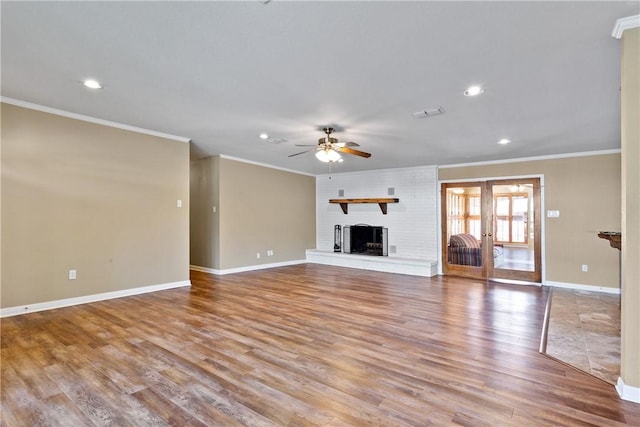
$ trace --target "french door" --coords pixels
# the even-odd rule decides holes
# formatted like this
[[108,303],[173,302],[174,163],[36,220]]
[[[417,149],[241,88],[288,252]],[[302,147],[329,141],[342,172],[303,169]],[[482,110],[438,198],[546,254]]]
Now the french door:
[[456,275],[484,279],[505,279],[541,283],[541,221],[540,178],[512,179],[448,183],[443,183],[441,188],[442,224],[442,261],[444,274]]

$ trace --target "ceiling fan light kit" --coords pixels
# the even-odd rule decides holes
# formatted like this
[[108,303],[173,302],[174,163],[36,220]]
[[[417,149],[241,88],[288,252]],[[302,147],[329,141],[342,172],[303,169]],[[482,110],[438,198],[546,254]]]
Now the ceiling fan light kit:
[[[330,136],[334,132],[334,128],[330,127],[326,127],[322,129],[325,132],[326,136],[318,140],[315,156],[319,160],[326,163],[335,162],[341,162],[342,158],[340,153],[352,154],[361,157],[367,158],[371,157],[371,154],[351,148],[349,147],[355,147],[360,145],[354,142],[339,143],[338,139]],[[302,152],[289,155],[290,158],[306,152]],[[306,145],[301,145],[295,144],[298,146],[304,146]]]
[[323,162],[327,163],[331,162],[335,162],[341,159],[341,155],[336,151],[331,149],[320,149],[322,150],[317,150],[315,155],[317,159]]

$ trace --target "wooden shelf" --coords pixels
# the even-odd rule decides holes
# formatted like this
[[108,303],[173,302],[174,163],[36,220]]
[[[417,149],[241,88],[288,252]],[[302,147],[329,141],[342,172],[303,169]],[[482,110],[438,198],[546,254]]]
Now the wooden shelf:
[[621,250],[621,246],[622,234],[621,232],[599,232],[598,237],[605,239],[609,241],[611,247]]
[[345,215],[348,213],[348,205],[351,204],[374,203],[378,204],[383,214],[387,215],[387,203],[398,203],[400,199],[396,198],[359,198],[357,199],[330,199],[328,203],[340,204],[340,205]]

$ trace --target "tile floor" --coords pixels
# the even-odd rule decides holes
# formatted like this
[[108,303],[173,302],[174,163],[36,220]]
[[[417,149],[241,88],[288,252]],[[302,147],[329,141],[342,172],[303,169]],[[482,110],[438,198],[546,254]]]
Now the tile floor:
[[617,382],[620,372],[620,316],[619,295],[593,292],[554,288],[551,297],[551,307],[549,318],[546,353],[575,367],[613,384]]

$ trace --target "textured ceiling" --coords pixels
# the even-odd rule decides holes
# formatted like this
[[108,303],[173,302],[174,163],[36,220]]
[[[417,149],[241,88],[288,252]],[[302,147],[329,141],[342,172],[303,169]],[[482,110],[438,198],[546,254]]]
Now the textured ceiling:
[[[341,141],[354,141],[373,156],[369,159],[346,155],[343,163],[333,165],[334,172],[471,162],[620,148],[620,41],[610,36],[617,19],[640,13],[640,2],[279,2],[268,2],[1,2],[2,96],[192,139],[193,156],[221,154],[312,174],[326,173],[329,167],[315,159],[312,152],[292,158],[286,156],[302,150],[293,144],[314,144],[322,136],[321,127],[334,124],[340,131],[334,135]],[[410,113],[438,105],[446,111],[443,115],[417,119]],[[89,76],[104,82],[104,90],[90,91],[79,83]],[[486,93],[472,99],[461,94],[470,84],[482,84]],[[257,138],[261,131],[287,142],[272,144]],[[503,147],[495,142],[505,136],[514,142]]]

